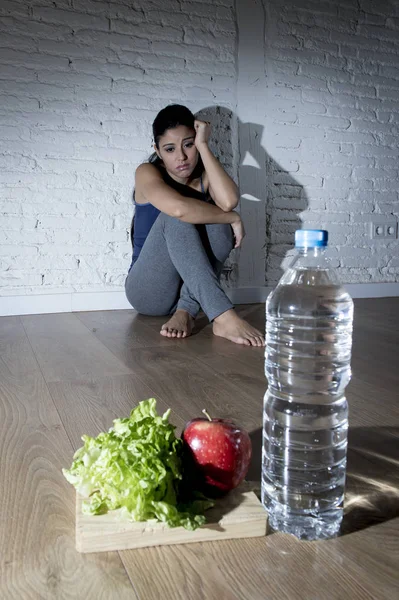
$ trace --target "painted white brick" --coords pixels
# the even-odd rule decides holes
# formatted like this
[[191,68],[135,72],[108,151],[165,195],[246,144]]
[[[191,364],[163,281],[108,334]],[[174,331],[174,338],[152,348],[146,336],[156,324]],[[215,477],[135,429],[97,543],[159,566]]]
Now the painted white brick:
[[60,88],[66,88],[70,89],[75,87],[80,87],[85,89],[102,90],[107,91],[111,90],[112,78],[103,76],[99,77],[86,74],[72,73],[61,73],[44,71],[38,74],[39,81],[48,84],[55,85]]
[[317,115],[313,116],[307,115],[300,115],[298,121],[299,125],[302,125],[310,127],[321,127],[327,130],[343,129],[345,130],[351,128],[351,120],[346,118],[333,117],[327,116],[323,116],[321,117]]
[[[217,2],[218,6],[222,7],[226,7],[230,9],[230,10],[234,10],[234,2],[231,0],[218,0]],[[181,0],[180,6],[183,10],[186,5],[189,9],[191,5],[192,1],[193,0]],[[211,7],[215,5],[216,3],[211,0],[200,0],[200,3]],[[140,0],[143,1],[145,0]]]
[[99,17],[75,12],[77,11],[65,10],[59,10],[53,7],[49,8],[45,7],[37,7],[33,6],[33,17],[38,20],[46,23],[66,25],[75,29],[79,29],[83,28],[95,31],[109,31],[109,20],[105,17]]
[[25,96],[38,99],[46,98],[51,99],[73,100],[74,94],[73,90],[65,88],[60,88],[54,85],[48,85],[44,83],[36,82],[32,83],[12,82],[8,82],[0,81],[0,93],[5,92],[10,95]]
[[324,80],[341,82],[345,83],[347,82],[351,82],[353,76],[350,72],[342,70],[339,68],[332,68],[324,66],[320,66],[312,64],[302,64],[300,67],[299,73],[305,76],[305,77],[309,77]]
[[21,81],[29,82],[30,81],[37,81],[37,76],[34,70],[21,67],[16,67],[12,65],[0,65],[0,79],[6,80]]
[[28,172],[34,170],[37,166],[36,161],[20,155],[15,156],[15,155],[8,154],[6,155],[0,155],[0,169],[10,170],[11,169],[18,171]]
[[[40,252],[42,256],[49,255],[49,252],[51,252],[51,256],[58,257],[64,257],[72,256],[76,257],[85,256],[98,255],[98,246],[96,243],[83,245],[82,243],[76,244],[65,244],[53,243],[55,244],[40,245]],[[51,268],[54,266],[51,264],[47,265]]]
[[161,41],[153,41],[151,47],[156,54],[164,54],[167,56],[174,56],[181,57],[182,55],[190,59],[195,61],[196,59],[214,61],[216,57],[223,62],[234,62],[235,58],[233,52],[223,51],[219,50],[216,55],[216,48],[214,49],[205,46],[201,46],[198,39],[190,45],[187,40],[184,45]]
[[[0,210],[5,219],[0,240],[1,265],[16,272],[0,279],[0,294],[122,289],[132,250],[127,235],[132,212],[131,197],[135,167],[151,153],[151,123],[157,111],[170,101],[184,102],[193,109],[218,105],[236,109],[236,26],[233,0],[115,1],[71,0],[33,0],[29,4],[5,0],[0,9],[0,135],[8,147],[0,157],[1,196]],[[397,280],[399,267],[391,258],[397,246],[381,245],[366,256],[353,251],[370,247],[367,225],[371,215],[398,214],[398,77],[397,16],[390,3],[364,0],[342,0],[338,4],[328,0],[290,0],[282,6],[277,0],[263,0],[268,18],[265,45],[267,96],[264,101],[264,162],[270,161],[270,189],[259,195],[269,197],[270,219],[277,226],[270,237],[267,280],[271,282],[282,274],[280,264],[292,242],[301,214],[304,224],[326,224],[335,242],[335,261],[341,260],[340,275],[348,281]],[[228,148],[226,167],[234,172],[234,158]],[[48,256],[57,256],[56,266],[49,264]],[[23,227],[31,232],[27,246]]]
[[[89,45],[86,45],[76,38],[83,37],[78,35],[73,37],[77,40],[74,42],[59,41],[46,38],[37,40],[37,48],[40,53],[48,53],[52,55],[58,55],[72,59],[76,57],[79,58],[87,58],[89,59],[95,54],[97,58],[105,60],[109,58],[117,59],[117,56],[115,52],[112,48],[112,43],[109,35],[103,34],[103,45],[98,42],[93,44]],[[90,41],[90,35],[87,41]],[[108,45],[109,41],[110,47]]]
[[12,15],[15,17],[28,17],[29,13],[29,6],[28,4],[10,0],[2,0],[0,7],[0,14],[8,15]]
[[106,147],[108,142],[108,137],[103,133],[80,132],[72,131],[59,131],[39,130],[41,131],[31,130],[31,139],[37,143],[38,145],[42,143],[57,144],[73,144],[77,146]]
[[[1,52],[1,63],[8,63],[15,67],[17,65],[44,70],[42,69],[67,70],[69,67],[69,62],[67,58],[56,56],[48,55],[41,53],[24,52],[9,47]],[[1,68],[1,73],[4,73],[3,69],[4,67]],[[18,39],[17,48],[20,45]]]
[[392,171],[393,175],[390,176],[393,178],[385,179],[375,179],[373,182],[373,188],[377,191],[387,191],[389,192],[398,190],[398,171]]
[[56,2],[51,0],[30,0],[29,4],[32,6],[41,7],[49,7],[47,6],[55,7],[59,9],[67,9],[67,10],[71,9],[72,4],[73,4],[72,0],[56,0]]
[[31,173],[22,173],[9,171],[0,172],[0,184],[25,188],[29,187],[32,191],[47,188],[46,195],[48,194],[48,188],[63,188],[72,187],[76,181],[76,176],[73,174],[66,174],[60,175],[49,173],[44,174],[39,172]]
[[[107,40],[109,43],[112,52],[112,56],[118,58],[120,50],[135,51],[142,51],[151,52],[153,43],[143,36],[142,38],[135,36],[126,34],[113,33],[107,34]],[[90,42],[90,38],[88,35],[87,41]],[[167,42],[159,42],[162,43],[169,43]]]
[[332,106],[336,106],[339,108],[347,108],[345,107],[356,108],[356,99],[349,96],[334,96],[331,92],[325,91],[321,91],[304,89],[302,92],[302,97],[304,101],[308,101],[310,103],[318,102],[328,107]]
[[0,275],[0,286],[2,287],[9,286],[25,288],[27,286],[40,286],[43,280],[41,273],[32,272],[25,270],[7,270]]
[[[67,217],[76,215],[77,211],[77,203],[59,202],[54,202],[54,206],[50,204],[36,203],[28,205],[25,202],[22,206],[22,214],[25,216],[36,216],[36,223],[44,216],[50,216],[48,215]],[[73,232],[69,232],[71,236],[73,242]],[[69,193],[75,195],[71,190]]]
[[350,84],[341,83],[333,81],[330,85],[330,89],[332,93],[342,94],[346,94],[358,97],[359,96],[372,98],[376,97],[377,91],[376,87],[371,86],[362,86],[358,85],[354,86]]
[[[216,76],[208,74],[196,74],[184,72],[180,73],[175,73],[173,77],[175,84],[183,85],[188,84],[191,86],[199,86],[208,87],[213,89],[226,90],[232,90],[235,86],[235,78],[227,77],[220,75]],[[144,81],[148,82],[150,81],[156,84],[162,84],[165,80],[165,72],[160,70],[150,69],[145,74]]]
[[27,240],[27,236],[29,236],[29,242],[36,246],[47,243],[49,241],[50,237],[48,233],[35,230],[27,232],[25,230],[21,231],[0,231],[0,239],[2,244],[13,244],[11,245],[24,244]]
[[19,140],[29,140],[30,134],[29,128],[24,127],[20,126],[12,126],[0,125],[0,138],[5,141]]
[[23,110],[28,111],[33,111],[39,109],[40,104],[38,100],[28,98],[20,97],[16,95],[12,95],[2,94],[0,97],[0,110],[7,111],[7,114],[17,111]]
[[132,26],[132,24],[121,20],[113,19],[111,22],[111,31],[116,32],[119,34],[125,34],[129,36],[133,35],[146,40],[150,39],[154,39],[180,43],[183,42],[184,32],[182,27],[164,26],[153,25],[148,23],[143,23],[138,26]]
[[[145,153],[152,153],[152,147],[147,137],[133,136],[123,135],[111,134],[109,138],[109,144],[110,148],[125,150],[140,150]],[[129,154],[130,157],[130,151]]]
[[[31,18],[22,20],[18,20],[10,18],[2,18],[0,21],[0,30],[5,30],[5,37],[1,36],[2,42],[8,47],[14,47],[19,49],[27,47],[34,47],[37,52],[37,40],[42,39],[63,40],[71,35],[71,28],[60,24],[54,27],[54,25],[32,20]],[[14,36],[14,45],[7,43],[11,34]]]
[[28,257],[28,259],[38,253],[38,247],[31,245],[11,245],[5,244],[0,246],[0,255],[6,257]]
[[[149,4],[144,11],[136,2],[131,2],[124,6],[119,3],[111,2],[113,3],[106,3],[106,8],[104,7],[104,11],[108,11],[110,18],[115,18],[138,24],[148,19],[150,11],[151,12]],[[94,12],[96,12],[97,1],[92,3]],[[85,6],[86,2],[82,0],[83,7]],[[170,14],[175,14],[173,10]]]
[[18,47],[18,51],[23,50],[28,52],[37,53],[37,46],[36,41],[26,36],[8,33],[8,31],[4,25],[0,17],[0,41],[1,57],[14,46]]
[[[267,148],[271,155],[285,166],[284,155],[289,144],[298,154],[299,172],[291,174],[295,181],[304,185],[304,192],[309,212],[300,213],[304,223],[323,223],[321,208],[326,210],[325,223],[334,234],[334,242],[348,244],[348,260],[352,257],[350,248],[361,240],[363,246],[369,247],[368,215],[381,210],[380,214],[391,212],[397,204],[398,152],[398,133],[395,128],[395,117],[399,111],[397,86],[399,51],[392,38],[392,31],[384,31],[391,26],[386,19],[393,7],[387,3],[381,12],[385,20],[360,11],[357,3],[347,0],[343,3],[327,3],[330,17],[319,19],[318,15],[326,5],[303,0],[282,6],[274,1],[264,1],[269,9],[268,31],[278,31],[277,37],[270,42],[272,50],[264,49],[272,65],[267,82],[268,88]],[[377,280],[381,280],[384,258],[379,254],[365,267],[354,258],[350,266],[340,268],[347,280],[367,281],[369,271],[375,278],[374,262],[379,268]],[[271,187],[269,194],[282,210],[288,210],[290,199]],[[325,109],[323,114],[312,113],[304,114],[299,108],[304,101],[320,105]],[[285,91],[298,87],[301,93],[294,100],[298,103],[285,106]],[[311,80],[317,78],[326,82],[326,89],[309,88],[309,83],[305,81],[304,74]],[[356,214],[359,220],[354,231],[340,222],[342,218],[350,219]],[[322,175],[323,183],[321,189],[305,179],[316,174]],[[328,117],[341,120],[342,129],[328,125]],[[275,68],[276,59],[290,63],[288,69]],[[277,270],[267,271],[266,277],[269,282],[277,275]],[[291,67],[296,61],[302,66],[297,74]],[[276,231],[277,240],[289,233]],[[280,131],[274,129],[273,124],[280,120]],[[301,207],[299,198],[294,200],[298,212]],[[325,143],[336,147],[328,151],[324,149]],[[314,137],[303,130],[305,123]],[[286,214],[287,222],[291,213],[290,209]],[[285,214],[278,211],[279,219]],[[321,31],[325,28],[324,41]],[[275,185],[273,176],[270,185]],[[364,24],[357,29],[357,23]]]
[[63,159],[61,160],[48,158],[39,162],[42,171],[48,171],[61,174],[70,172],[75,173],[87,172],[90,173],[97,173],[105,176],[113,173],[113,167],[112,163],[101,161],[79,160],[72,160],[74,159],[67,160]]

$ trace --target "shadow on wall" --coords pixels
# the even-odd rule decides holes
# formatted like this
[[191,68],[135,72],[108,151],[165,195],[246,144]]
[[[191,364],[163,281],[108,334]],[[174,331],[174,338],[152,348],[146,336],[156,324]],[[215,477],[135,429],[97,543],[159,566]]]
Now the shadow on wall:
[[[255,261],[261,261],[266,265],[261,284],[275,285],[283,273],[282,263],[289,250],[293,248],[295,230],[302,228],[301,212],[308,208],[308,200],[303,186],[268,154],[262,143],[264,126],[250,122],[242,122],[233,111],[221,106],[209,106],[195,113],[198,119],[210,121],[212,128],[212,134],[210,144],[212,150],[229,173],[234,177],[238,167],[240,194],[240,211],[242,215],[247,235],[244,241],[248,255]],[[238,251],[234,251],[225,266],[221,279],[228,285],[233,286],[237,280],[238,258]],[[245,261],[240,268],[246,268]]]

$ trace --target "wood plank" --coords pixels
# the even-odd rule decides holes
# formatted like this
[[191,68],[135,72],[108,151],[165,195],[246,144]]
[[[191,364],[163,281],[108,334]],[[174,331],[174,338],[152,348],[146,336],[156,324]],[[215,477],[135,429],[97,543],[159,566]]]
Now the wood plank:
[[36,599],[91,597],[111,597],[114,590],[118,588],[118,598],[137,598],[118,555],[108,553],[101,556],[80,556],[75,552],[74,527],[75,523],[74,504],[75,496],[73,488],[64,479],[60,469],[68,463],[71,453],[71,447],[40,371],[35,360],[18,318],[1,323],[0,348],[12,348],[12,353],[6,352],[6,360],[0,362],[0,504],[1,508],[0,529],[0,597],[8,600],[25,598]]
[[346,534],[366,529],[371,526],[394,518],[399,517],[399,421],[396,421],[396,427],[358,427],[349,429],[347,476],[345,496],[345,513],[342,531]]
[[105,311],[83,312],[75,313],[77,318],[89,328],[95,336],[109,348],[123,344],[126,347],[132,347],[171,346],[171,340],[160,335],[159,331],[162,325],[167,319],[167,317],[157,318],[159,322],[159,329],[149,326],[148,317],[139,314],[134,310],[119,310],[117,311]]
[[76,379],[84,377],[101,377],[105,375],[121,374],[130,372],[129,368],[116,358],[77,318],[74,314],[54,314],[50,315],[37,315],[20,317],[46,381],[60,381],[68,379]]
[[370,426],[388,426],[394,424],[398,424],[399,418],[399,412],[398,393],[390,388],[382,388],[378,385],[372,384],[356,376],[350,383],[347,389],[347,398],[349,406],[349,423],[351,427]]
[[134,579],[137,592],[143,600],[151,600],[158,595],[175,600],[205,600],[220,598],[228,600],[263,600],[267,598],[286,600],[347,600],[376,600],[362,584],[361,579],[348,574],[338,555],[327,559],[320,555],[320,547],[324,542],[300,542],[291,536],[278,533],[259,538],[192,544],[185,546],[168,546],[128,550],[120,553],[127,570]]
[[217,501],[215,506],[206,512],[207,523],[194,531],[188,531],[181,527],[171,528],[160,522],[128,522],[120,520],[120,511],[111,511],[104,515],[83,515],[82,510],[82,499],[78,494],[76,500],[76,549],[82,553],[98,552],[177,544],[188,544],[198,542],[219,541],[224,539],[258,537],[266,535],[267,514],[254,492],[246,492],[238,489],[233,491],[224,498]]
[[[235,306],[235,310],[240,317],[247,320],[251,325],[257,328],[262,332],[265,330],[265,305],[254,304],[252,305],[239,305]],[[204,338],[208,340],[212,339],[220,339],[213,335],[212,325],[204,314],[200,312],[195,322],[194,337],[200,334]],[[167,319],[167,317],[145,316],[139,315],[140,322],[151,328],[158,335],[162,325]],[[226,341],[226,343],[233,348],[244,351],[248,348]],[[171,339],[175,342],[185,341],[183,340]]]
[[20,317],[15,316],[11,317],[2,317],[0,320],[0,360],[10,373],[16,377],[22,377],[26,374],[39,371],[37,361],[33,353],[28,339],[21,323]]
[[262,411],[262,403],[258,398],[254,398],[251,393],[234,385],[206,365],[197,361],[190,355],[181,351],[170,351],[164,348],[140,348],[130,349],[114,350],[115,354],[128,365],[135,376],[152,388],[155,397],[160,399],[186,421],[198,416],[202,416],[201,412],[203,408],[209,409],[211,415],[221,418],[230,418],[235,420],[248,430],[255,426],[259,425]]
[[[134,311],[106,311],[99,313],[77,313],[77,315],[112,352],[125,360],[129,366],[128,351],[132,348],[157,346],[172,351],[178,351],[191,354],[196,359],[200,360],[231,382],[243,387],[246,392],[252,393],[254,397],[263,397],[266,387],[266,380],[264,374],[264,349],[243,347],[213,335],[211,326],[205,316],[199,318],[199,325],[194,335],[186,339],[171,339],[162,337],[159,332],[167,317],[150,317],[139,315]],[[237,311],[240,316],[249,320],[252,325],[264,330],[264,307],[257,305],[237,306]]]
[[[374,600],[392,600],[399,597],[399,579],[398,575],[399,555],[399,517],[369,528],[365,529],[355,534],[343,536],[320,546],[320,553],[329,563],[337,561],[338,555],[345,579],[348,575],[360,582]],[[398,505],[399,496],[396,495],[396,505]]]
[[[188,340],[167,340],[158,334],[164,319],[140,318],[131,311],[109,311],[78,315],[44,315],[37,318],[3,317],[0,321],[0,502],[0,598],[11,598],[138,598],[143,599],[166,598],[262,600],[267,597],[285,600],[391,599],[398,597],[398,457],[397,346],[399,326],[399,298],[355,300],[355,328],[353,352],[354,377],[348,389],[350,417],[347,487],[343,536],[332,541],[305,543],[279,533],[259,538],[126,550],[119,553],[77,554],[74,548],[74,490],[61,475],[61,467],[70,465],[73,450],[80,446],[82,432],[94,435],[110,426],[113,418],[127,415],[140,399],[157,396],[161,410],[171,405],[178,435],[183,423],[206,406],[217,416],[231,416],[249,429],[255,450],[249,478],[260,480],[263,379],[263,351],[256,354],[214,337],[209,324]],[[241,308],[253,324],[261,329],[264,305]],[[57,414],[20,321],[24,322],[61,418]]]
[[[244,384],[240,387],[229,381],[225,373],[216,371],[197,359],[189,350],[192,344],[196,343],[196,336],[183,340],[166,339],[159,335],[159,323],[165,319],[158,317],[147,317],[146,322],[166,345],[161,343],[159,347],[136,347],[123,339],[123,341],[104,335],[103,343],[128,367],[135,377],[150,387],[154,397],[161,400],[186,422],[196,416],[202,416],[201,409],[206,408],[215,416],[235,419],[248,429],[259,425],[262,409],[263,387],[261,396],[255,395],[253,390],[246,389]],[[225,340],[220,340],[221,343],[233,348],[233,352],[251,350],[246,348],[240,348],[236,345]],[[263,354],[262,348],[253,348],[253,350]],[[211,335],[211,339],[219,343],[215,336]],[[257,394],[261,390],[258,385]],[[240,367],[245,371],[245,365]]]
[[247,395],[251,395],[253,400],[261,404],[267,387],[267,381],[264,372],[264,348],[241,347],[228,341],[214,336],[210,341],[199,335],[197,338],[193,337],[187,340],[185,350],[187,355],[191,355],[197,359],[200,363],[204,363],[216,373]]
[[[102,431],[107,431],[112,425],[114,418],[128,417],[132,409],[136,407],[140,401],[154,397],[154,392],[149,386],[133,375],[121,375],[86,381],[82,380],[59,382],[52,382],[47,384],[63,424],[75,451],[82,446],[81,436],[84,434],[95,437]],[[176,426],[179,434],[185,422],[175,412],[171,412],[170,422]],[[161,398],[157,397],[157,409],[160,414],[166,411],[169,407]]]
[[384,390],[397,390],[399,385],[399,374],[397,352],[399,340],[399,334],[397,324],[398,319],[397,314],[399,307],[399,298],[384,298],[377,301],[369,300],[355,300],[352,366],[354,377]]

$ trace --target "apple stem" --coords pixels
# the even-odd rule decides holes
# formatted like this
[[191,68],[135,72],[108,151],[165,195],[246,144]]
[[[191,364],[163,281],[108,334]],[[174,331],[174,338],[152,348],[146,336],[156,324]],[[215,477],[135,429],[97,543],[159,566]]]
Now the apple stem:
[[210,421],[212,421],[212,419],[206,410],[207,409],[203,409],[202,411],[206,416],[209,420]]

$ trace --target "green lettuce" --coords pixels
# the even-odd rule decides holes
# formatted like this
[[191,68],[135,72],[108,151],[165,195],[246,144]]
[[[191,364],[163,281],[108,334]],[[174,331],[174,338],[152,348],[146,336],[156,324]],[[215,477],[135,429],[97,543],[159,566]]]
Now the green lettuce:
[[[93,515],[105,513],[110,510],[121,509],[121,517],[134,521],[145,521],[154,519],[166,523],[169,527],[182,526],[192,531],[206,522],[203,512],[214,503],[197,492],[184,490],[182,450],[182,440],[176,437],[174,431],[175,427],[169,423],[170,408],[161,416],[157,414],[155,398],[143,401],[132,411],[129,418],[116,419],[108,432],[102,432],[95,438],[83,435],[84,446],[76,451],[71,468],[63,470],[64,476],[84,498],[82,509],[84,513]],[[184,497],[184,502],[179,501]]]

